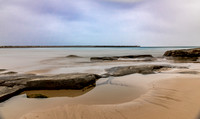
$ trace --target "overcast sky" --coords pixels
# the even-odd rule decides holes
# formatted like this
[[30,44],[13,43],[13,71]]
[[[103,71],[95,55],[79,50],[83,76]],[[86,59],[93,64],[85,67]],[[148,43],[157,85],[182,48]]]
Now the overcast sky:
[[196,46],[200,46],[200,0],[0,0],[0,45],[130,45],[153,46],[180,46],[182,45],[187,46],[191,45]]

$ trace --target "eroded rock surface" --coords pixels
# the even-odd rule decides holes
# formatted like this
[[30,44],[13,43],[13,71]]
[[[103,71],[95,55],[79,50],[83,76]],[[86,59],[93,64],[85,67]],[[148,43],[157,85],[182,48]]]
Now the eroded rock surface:
[[94,74],[78,73],[74,73],[72,74],[63,74],[51,76],[40,76],[32,74],[20,74],[16,75],[0,76],[0,102],[1,102],[8,99],[13,96],[16,95],[25,90],[31,89],[35,90],[40,89],[82,89],[88,86],[94,85],[97,79],[101,77],[99,76]]
[[174,50],[166,51],[164,54],[165,58],[166,56],[168,60],[174,60],[175,62],[182,63],[188,63],[186,62],[191,63],[189,62],[195,63],[199,63],[200,61],[199,62],[200,56],[200,48],[196,48],[194,49],[190,49]]
[[189,49],[175,50],[166,51],[164,55],[165,56],[180,57],[200,57],[200,48],[196,48],[194,49]]
[[187,68],[185,67],[179,67],[167,65],[140,65],[138,66],[125,66],[115,67],[107,69],[106,70],[107,73],[103,75],[104,77],[109,76],[114,76],[114,77],[127,75],[136,73],[145,74],[152,74],[158,72],[159,72],[165,69],[176,68]]
[[27,88],[32,89],[82,89],[87,86],[95,84],[97,79],[101,77],[99,76],[94,74],[80,73],[74,73],[70,74],[63,74],[57,75],[50,77],[34,79],[27,82]]
[[93,86],[96,84],[96,80],[100,78],[105,78],[109,76],[114,76],[114,77],[127,75],[135,73],[147,74],[151,74],[156,72],[160,72],[161,70],[173,68],[186,68],[184,67],[180,67],[164,65],[141,65],[139,66],[127,66],[115,67],[107,69],[106,70],[107,73],[100,76],[95,74],[81,73],[62,74],[50,76],[40,76],[32,74],[24,74],[8,75],[0,76],[0,102],[1,102],[25,90],[31,90],[50,89],[54,90],[59,89],[83,89],[87,87]]

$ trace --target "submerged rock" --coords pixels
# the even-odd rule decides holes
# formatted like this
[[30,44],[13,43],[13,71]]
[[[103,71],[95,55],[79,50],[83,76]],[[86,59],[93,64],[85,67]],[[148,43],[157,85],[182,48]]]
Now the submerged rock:
[[27,95],[27,98],[48,98],[48,97],[42,94],[31,94]]
[[121,58],[126,59],[127,58],[131,59],[129,58],[153,58],[153,56],[151,55],[128,55],[126,56],[118,56],[104,57],[91,57],[90,60],[93,61],[104,61],[108,60],[112,61],[113,60],[117,60]]
[[107,69],[106,70],[107,73],[103,75],[105,76],[103,77],[110,76],[114,76],[114,77],[127,75],[136,73],[145,74],[152,74],[156,72],[160,72],[161,70],[173,68],[187,68],[185,67],[179,67],[167,65],[142,65],[138,66],[125,66],[115,67]]
[[185,74],[199,74],[199,72],[197,71],[183,71],[178,73]]

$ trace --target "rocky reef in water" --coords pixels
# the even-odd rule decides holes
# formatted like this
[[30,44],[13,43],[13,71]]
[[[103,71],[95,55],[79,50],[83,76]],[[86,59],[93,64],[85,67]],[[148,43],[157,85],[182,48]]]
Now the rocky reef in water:
[[166,58],[170,59],[181,62],[181,61],[184,62],[197,62],[199,60],[200,56],[200,48],[196,48],[192,49],[188,49],[174,50],[170,50],[165,52],[163,56],[168,57]]

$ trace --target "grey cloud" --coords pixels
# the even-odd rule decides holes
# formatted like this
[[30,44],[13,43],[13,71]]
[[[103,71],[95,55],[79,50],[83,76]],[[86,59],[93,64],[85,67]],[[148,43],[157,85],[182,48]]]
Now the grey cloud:
[[56,44],[60,45],[65,44],[71,44],[75,45],[80,44],[114,44],[125,45],[129,44],[144,45],[193,45],[200,44],[200,27],[199,23],[200,19],[200,10],[199,6],[200,4],[199,0],[145,0],[141,1],[111,0],[79,0],[75,1],[55,0],[44,0],[40,1],[30,0],[0,0],[0,45],[12,44],[17,45],[24,44],[35,45]]

